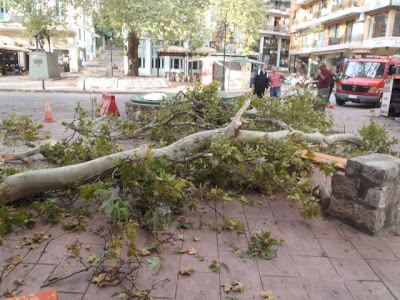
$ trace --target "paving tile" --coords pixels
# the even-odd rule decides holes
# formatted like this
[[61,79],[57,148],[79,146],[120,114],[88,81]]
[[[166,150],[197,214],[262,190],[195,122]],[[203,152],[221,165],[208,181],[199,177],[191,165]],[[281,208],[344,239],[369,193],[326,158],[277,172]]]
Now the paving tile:
[[32,235],[34,231],[35,232],[41,232],[45,233],[51,228],[47,225],[39,218],[36,222],[34,226],[31,228],[18,228],[20,227],[14,228],[14,229],[11,233],[7,234],[4,238],[9,240],[13,240],[22,241],[23,236],[28,235]]
[[375,299],[384,300],[396,300],[382,282],[370,281],[345,281],[345,283],[348,288],[353,296],[355,300],[377,300]]
[[248,200],[253,202],[255,204],[252,206],[256,207],[260,207],[259,206],[263,207],[270,208],[270,200],[268,196],[267,195],[256,192],[248,192],[243,195],[248,199]]
[[[220,285],[230,284],[234,281],[240,281],[244,286],[244,291],[240,295],[236,294],[233,296],[237,296],[241,299],[254,299],[260,298],[260,293],[262,290],[262,286],[260,277],[257,269],[257,265],[255,261],[250,259],[246,259],[234,258],[231,252],[219,252],[219,262],[226,264],[227,268],[223,267],[220,270]],[[222,299],[228,295],[223,292],[223,288],[221,286],[221,294],[223,295]]]
[[215,221],[216,219],[216,214],[215,210],[215,206],[214,202],[210,201],[206,204],[210,205],[208,206],[204,204],[200,203],[197,205],[196,212],[192,211],[188,212],[186,216],[187,220],[191,220],[195,225],[195,229],[199,227],[199,222],[201,219],[207,224],[211,221]]
[[[50,242],[47,247],[46,246],[48,241],[43,241],[39,247],[30,251],[24,258],[24,262],[29,263],[53,264],[58,264],[67,253],[68,251],[66,245],[60,244],[54,244]],[[46,247],[46,250],[42,255],[42,250]]]
[[353,299],[332,265],[327,257],[318,257],[296,256],[295,259],[297,262],[300,275],[310,298],[318,300],[323,299],[338,299],[342,300],[349,299]]
[[163,251],[161,256],[163,263],[159,272],[155,277],[151,270],[146,266],[141,267],[138,273],[136,284],[137,289],[144,290],[150,288],[152,283],[161,281],[151,293],[150,295],[156,298],[160,297],[171,298],[175,298],[175,294],[177,285],[177,279],[180,266],[180,256],[173,253],[173,249],[177,247],[181,247],[181,244],[173,245],[167,244],[163,246]]
[[349,240],[345,240],[341,238],[331,239],[327,239],[321,238],[320,237],[319,242],[328,256],[331,257],[339,258],[348,257],[361,257],[358,251],[357,250]]
[[22,262],[22,263],[18,264],[15,268],[9,271],[6,271],[3,275],[2,281],[0,283],[0,291],[3,291],[7,289],[12,290],[17,287],[14,283],[17,279],[23,278],[33,269],[34,265],[32,264],[28,264]]
[[220,214],[229,216],[230,217],[240,219],[244,219],[244,212],[242,203],[238,200],[234,199],[227,203],[227,205],[223,205],[223,202],[221,201],[216,202],[216,209]]
[[373,271],[361,256],[357,257],[329,257],[332,263],[342,279],[351,280],[380,280]]
[[[84,293],[86,290],[92,277],[93,269],[76,274],[68,278],[61,280],[50,285],[53,288],[61,292],[69,292],[73,291],[77,293]],[[51,273],[61,278],[82,270],[86,268],[82,264],[78,262],[77,258],[71,257],[65,257],[55,269],[47,274],[46,279]]]
[[381,280],[389,289],[396,298],[400,298],[400,261],[384,260],[366,260],[373,270],[374,270]]
[[[37,264],[39,265],[35,265],[25,278],[25,284],[20,287],[21,291],[21,294],[27,294],[36,292],[42,289],[41,288],[41,287],[45,282],[49,275],[55,267],[54,265],[43,265]],[[56,289],[56,288],[49,286],[50,287],[43,288],[43,290],[50,289]]]
[[81,300],[83,296],[83,294],[69,293],[65,293],[59,292],[58,295],[58,300]]
[[314,235],[318,238],[342,238],[346,236],[341,236],[341,232],[338,229],[335,223],[325,218],[320,216],[321,217],[315,217],[311,219],[306,220],[310,228]]
[[339,222],[341,221],[335,220],[333,221],[332,221],[337,227],[338,228],[338,232],[340,232],[342,237],[353,238],[363,237],[368,236],[367,234],[346,224]]
[[2,266],[8,263],[10,258],[17,255],[21,255],[23,257],[29,252],[29,248],[25,246],[22,246],[21,241],[13,240],[4,240],[3,246],[0,246],[0,265]]
[[400,259],[400,242],[395,242],[385,241],[386,246],[395,254],[398,259]]
[[284,245],[277,248],[277,256],[270,260],[261,260],[257,261],[258,267],[261,275],[276,276],[295,277],[299,277],[299,272],[298,274],[297,266],[287,246]]
[[117,299],[117,295],[122,292],[125,292],[125,288],[121,285],[113,286],[107,286],[101,287],[101,288],[96,285],[92,283],[91,283],[88,288],[86,292],[82,298],[82,300],[90,300],[94,299],[99,300],[104,300]]
[[294,300],[292,299],[301,300],[308,300],[309,298],[306,290],[301,279],[299,278],[282,277],[262,276],[261,278],[263,286],[263,291],[272,291],[275,297],[281,300]]
[[276,200],[272,201],[269,201],[269,204],[272,210],[274,216],[277,221],[301,221],[304,219],[303,218],[300,214],[300,212],[296,205],[289,200],[285,198],[283,194],[277,194],[276,196]]
[[[248,243],[246,238],[243,234],[239,235],[237,235],[236,231],[231,231],[225,230],[217,234],[218,242],[218,247],[219,251],[228,251],[232,252],[238,250],[245,251],[248,247]],[[238,219],[245,224],[247,222],[243,219]]]
[[377,237],[367,236],[360,237],[350,238],[350,240],[355,247],[365,259],[396,259],[396,257],[390,249],[386,246],[384,242]]
[[[200,261],[193,255],[181,254],[181,260],[180,264],[182,269],[188,267],[192,267],[198,272],[211,272],[209,266],[212,260],[218,260],[217,232],[207,228],[207,229],[191,231],[194,233],[192,234],[187,234],[190,238],[183,242],[182,248],[187,250],[193,247],[198,251],[199,255],[203,257],[205,261]],[[192,240],[195,236],[201,239],[197,242]]]
[[219,299],[219,275],[216,273],[205,273],[195,272],[193,275],[187,276],[179,275],[176,299],[179,300],[192,300],[215,299]]
[[253,206],[246,206],[248,205],[243,206],[248,226],[250,231],[254,231],[257,228],[262,228],[267,226],[265,225],[275,222],[275,219],[269,206],[260,206],[256,204]]
[[380,234],[380,239],[384,241],[395,242],[399,242],[400,244],[400,225],[397,230],[397,233],[393,232],[386,232],[381,235]]
[[279,227],[282,233],[281,239],[283,239],[285,244],[289,247],[292,254],[297,255],[323,256],[324,252],[308,226],[308,224],[303,221],[299,222],[278,222]]

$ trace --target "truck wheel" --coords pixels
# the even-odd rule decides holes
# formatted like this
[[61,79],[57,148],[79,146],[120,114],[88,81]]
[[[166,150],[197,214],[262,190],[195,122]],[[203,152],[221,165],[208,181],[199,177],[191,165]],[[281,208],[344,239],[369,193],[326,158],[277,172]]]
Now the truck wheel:
[[336,98],[336,101],[337,105],[341,106],[345,104],[345,102],[346,101],[342,100]]

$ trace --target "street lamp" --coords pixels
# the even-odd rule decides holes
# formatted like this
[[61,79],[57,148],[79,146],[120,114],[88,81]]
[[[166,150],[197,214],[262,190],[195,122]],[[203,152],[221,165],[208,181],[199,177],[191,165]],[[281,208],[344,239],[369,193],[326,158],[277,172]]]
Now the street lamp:
[[223,40],[223,65],[222,76],[221,91],[225,91],[225,68],[226,48],[226,30],[228,26],[231,32],[231,35],[229,39],[230,44],[233,44],[234,42],[234,38],[232,34],[232,33],[234,29],[233,25],[229,25],[226,21],[222,23],[223,27],[223,34],[219,31],[217,35],[218,42],[222,42]]

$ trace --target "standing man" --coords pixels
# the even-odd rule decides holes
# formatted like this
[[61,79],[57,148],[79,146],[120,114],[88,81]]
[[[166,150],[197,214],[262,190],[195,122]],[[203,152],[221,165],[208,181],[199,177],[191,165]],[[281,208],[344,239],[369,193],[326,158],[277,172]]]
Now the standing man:
[[327,105],[329,103],[330,89],[332,75],[331,71],[327,68],[325,63],[320,63],[319,68],[317,72],[317,74],[314,79],[318,80],[317,85],[318,91],[317,95],[321,98],[325,100]]
[[258,70],[256,73],[252,81],[253,81],[252,88],[254,94],[257,94],[258,97],[263,98],[266,89],[268,89],[269,84],[269,80],[267,75],[268,65],[264,64],[262,69],[258,75]]
[[280,97],[281,93],[281,79],[285,78],[284,74],[277,72],[277,67],[275,66],[273,67],[272,68],[272,72],[269,76],[270,92],[270,97]]

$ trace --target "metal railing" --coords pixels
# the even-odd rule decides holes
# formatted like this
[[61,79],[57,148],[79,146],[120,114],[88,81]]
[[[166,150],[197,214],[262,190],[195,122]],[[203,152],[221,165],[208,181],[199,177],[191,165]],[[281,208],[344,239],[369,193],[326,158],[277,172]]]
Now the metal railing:
[[286,32],[288,33],[289,31],[289,27],[285,25],[286,26],[273,26],[267,25],[262,29],[267,30],[279,32]]

